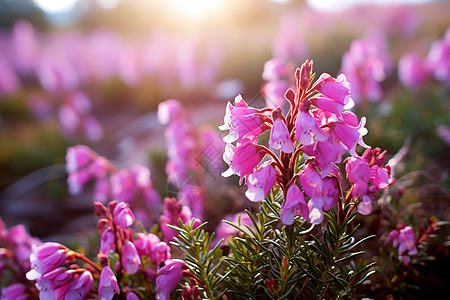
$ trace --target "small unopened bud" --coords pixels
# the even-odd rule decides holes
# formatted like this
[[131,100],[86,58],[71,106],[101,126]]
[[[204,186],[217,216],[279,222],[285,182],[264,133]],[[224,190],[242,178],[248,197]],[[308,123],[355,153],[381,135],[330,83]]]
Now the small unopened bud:
[[107,210],[105,206],[101,203],[96,201],[95,203],[94,201],[95,213],[96,215],[100,217],[106,217],[107,215]]
[[111,213],[112,214],[114,210],[117,205],[118,201],[116,200],[112,201],[108,204],[108,209]]
[[288,266],[288,259],[284,256],[283,255],[282,262],[282,271],[285,272],[287,270]]
[[308,88],[310,84],[312,73],[313,62],[308,60],[306,60],[301,67],[299,77],[300,75],[299,81],[299,85],[302,90],[306,91]]
[[98,221],[97,228],[100,234],[101,233],[102,233],[105,227],[108,223],[108,220],[106,219],[101,219]]

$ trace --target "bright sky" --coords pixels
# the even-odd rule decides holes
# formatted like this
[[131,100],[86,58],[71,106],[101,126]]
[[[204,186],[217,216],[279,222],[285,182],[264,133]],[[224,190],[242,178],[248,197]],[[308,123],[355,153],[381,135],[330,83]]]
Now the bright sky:
[[[317,9],[328,11],[338,11],[343,10],[355,4],[377,4],[381,5],[402,4],[408,3],[411,4],[419,4],[434,1],[432,0],[307,0],[308,4]],[[79,0],[33,0],[36,6],[43,10],[46,14],[60,14],[70,12],[76,5]],[[206,12],[222,1],[227,1],[225,0],[166,0],[178,6],[182,6],[193,13],[198,14]],[[96,0],[100,6],[106,9],[112,9],[116,7],[121,0]],[[269,1],[281,3],[287,3],[292,0],[269,0]]]

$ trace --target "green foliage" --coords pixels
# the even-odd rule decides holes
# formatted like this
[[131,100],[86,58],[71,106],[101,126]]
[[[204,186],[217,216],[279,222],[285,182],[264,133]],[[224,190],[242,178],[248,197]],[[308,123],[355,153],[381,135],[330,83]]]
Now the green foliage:
[[220,298],[221,294],[232,295],[232,299],[260,299],[265,296],[271,299],[290,299],[294,298],[307,299],[350,299],[355,288],[365,283],[368,277],[374,273],[374,262],[370,263],[359,259],[364,252],[358,247],[373,235],[361,239],[357,238],[359,226],[354,224],[356,213],[355,204],[349,204],[341,210],[332,209],[325,213],[326,221],[320,229],[297,216],[293,224],[288,226],[282,225],[280,219],[281,205],[276,201],[267,199],[261,203],[260,211],[254,215],[246,211],[251,220],[251,225],[241,224],[241,220],[236,224],[226,221],[225,222],[236,229],[239,234],[228,240],[229,255],[221,256],[221,241],[210,247],[214,234],[210,235],[202,228],[206,223],[194,229],[192,223],[175,228],[181,232],[173,243],[186,255],[185,260],[193,276],[198,282],[205,298]]
[[215,244],[215,246],[211,248],[211,243],[214,237],[214,233],[211,235],[203,229],[204,223],[195,228],[194,219],[186,225],[180,220],[180,227],[168,226],[179,231],[179,235],[171,243],[179,248],[184,253],[185,257],[184,261],[188,266],[190,271],[199,284],[200,289],[207,299],[215,299],[220,298],[220,294],[219,286],[224,278],[218,275],[222,262],[221,258],[219,261],[221,254],[220,246],[224,240],[221,240]]

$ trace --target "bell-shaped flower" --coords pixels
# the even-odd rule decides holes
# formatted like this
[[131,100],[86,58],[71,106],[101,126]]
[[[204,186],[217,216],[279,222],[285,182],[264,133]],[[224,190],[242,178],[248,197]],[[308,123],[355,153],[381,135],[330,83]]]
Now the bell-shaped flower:
[[335,206],[336,206],[338,199],[339,195],[338,184],[338,180],[335,176],[331,176],[329,177],[325,177],[323,180],[323,191],[324,197],[323,210],[326,211],[330,209]]
[[311,145],[315,140],[319,141],[323,141],[327,138],[326,134],[320,126],[320,124],[313,116],[309,111],[300,111],[297,116],[296,123],[295,122],[296,130],[296,139],[304,145]]
[[328,98],[343,106],[341,108],[349,109],[354,106],[354,102],[350,95],[350,91],[351,89],[350,84],[347,80],[345,75],[341,74],[335,79],[330,75],[324,72],[315,83],[313,88]]
[[356,115],[351,112],[344,112],[340,115],[343,117],[343,121],[332,122],[330,125],[332,130],[333,136],[339,140],[344,146],[352,156],[358,156],[355,150],[357,144],[365,148],[371,148],[363,142],[362,137],[367,134],[368,130],[364,127],[366,122],[366,118],[362,117],[359,124]]
[[62,245],[57,243],[53,243],[47,242],[38,247],[36,247],[30,255],[31,269],[26,275],[28,280],[37,280],[47,273],[59,267],[68,262],[73,261],[73,257],[68,257],[67,252]]
[[[357,209],[358,213],[362,214],[363,215],[368,215],[371,213],[372,207],[372,201],[371,197],[363,193],[362,194],[362,200],[358,205]],[[356,184],[355,187],[357,186]]]
[[406,227],[400,230],[399,233],[399,246],[398,250],[400,255],[404,254],[405,252],[409,255],[414,255],[418,253],[418,251],[416,247],[416,240],[414,231],[412,227],[410,226],[406,226]]
[[142,265],[140,257],[138,252],[136,248],[132,242],[128,241],[126,241],[123,246],[122,259],[122,265],[125,270],[128,274],[135,274],[138,270],[142,268]]
[[170,248],[168,244],[164,242],[161,242],[154,244],[151,250],[151,258],[154,263],[159,267],[160,263],[165,261],[171,258],[171,252]]
[[260,166],[259,169],[252,173],[247,176],[246,181],[248,188],[245,194],[247,198],[251,201],[255,202],[264,200],[264,199],[269,193],[276,181],[276,172],[273,166],[269,163],[264,163],[266,164]]
[[286,153],[291,153],[294,149],[294,145],[290,137],[290,134],[286,125],[286,124],[279,118],[274,121],[274,123],[270,133],[269,147],[274,150],[280,150]]
[[371,169],[368,163],[363,159],[359,157],[349,157],[345,162],[345,167],[349,181],[353,183],[356,183],[360,181],[367,182],[371,179]]
[[92,274],[88,271],[84,271],[84,272],[75,276],[74,275],[74,279],[69,286],[64,299],[71,300],[84,299],[88,298],[86,297],[90,291],[93,284],[93,279]]
[[114,223],[119,226],[125,228],[132,225],[134,223],[135,219],[134,215],[130,208],[128,204],[124,202],[119,202],[114,209],[113,213],[114,219]]
[[225,171],[221,176],[227,177],[236,174],[240,176],[241,180],[247,175],[253,172],[253,171],[262,159],[264,155],[263,151],[258,150],[255,144],[251,141],[247,139],[243,139],[241,144],[235,147],[230,144],[227,144],[225,149],[224,156],[224,161],[228,163],[230,167],[229,170]]
[[308,163],[299,175],[299,181],[305,193],[310,199],[308,202],[309,215],[307,220],[314,224],[318,224],[322,222],[323,218],[323,214],[324,198],[325,198],[323,182],[322,177],[316,169],[314,163]]
[[235,97],[235,107],[229,103],[227,104],[226,113],[224,119],[224,124],[219,127],[220,130],[229,130],[229,134],[222,139],[229,144],[235,141],[240,142],[243,138],[247,138],[253,140],[260,134],[267,130],[268,126],[264,124],[264,120],[265,116],[260,113],[256,108],[251,108],[246,104],[241,95]]
[[315,106],[320,109],[333,113],[339,116],[343,111],[344,107],[344,105],[338,102],[333,99],[320,94],[318,94],[310,99],[309,101]]
[[[319,141],[311,145],[301,147],[301,150],[309,156],[315,158],[316,165],[321,169],[321,173],[322,177],[326,176],[332,171],[335,164],[341,162],[345,149],[338,143],[334,143],[330,137],[323,141]],[[326,127],[324,130],[329,131]]]
[[100,240],[100,248],[99,252],[100,254],[109,255],[110,252],[116,250],[115,237],[113,232],[109,226],[105,229],[104,229],[101,235]]
[[100,276],[100,280],[98,288],[98,297],[103,300],[109,300],[113,299],[115,293],[120,294],[120,289],[118,285],[117,280],[113,272],[109,266],[105,266],[102,270]]
[[156,279],[156,293],[157,291],[156,299],[161,300],[166,300],[170,299],[170,294],[176,287],[183,277],[183,269],[187,268],[186,264],[181,260],[177,260],[168,260],[165,266],[158,271],[158,275]]
[[294,217],[299,214],[305,219],[309,219],[309,210],[303,194],[298,186],[294,184],[290,186],[287,192],[286,199],[280,215],[281,220],[284,225],[289,225],[293,224]]
[[152,233],[145,234],[143,233],[138,233],[138,237],[135,241],[134,239],[134,244],[137,250],[140,255],[148,256],[148,258],[151,254],[151,250],[154,246],[160,242],[161,242],[158,236]]
[[70,286],[74,279],[75,274],[71,271],[69,271],[65,268],[61,267],[49,272],[42,276],[38,281],[43,289],[49,288],[45,286],[50,282],[50,287],[52,291],[56,297],[56,299],[64,298]]

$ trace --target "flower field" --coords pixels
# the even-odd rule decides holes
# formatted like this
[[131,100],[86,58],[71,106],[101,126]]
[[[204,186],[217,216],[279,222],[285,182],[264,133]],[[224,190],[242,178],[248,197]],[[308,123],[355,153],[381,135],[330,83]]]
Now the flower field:
[[442,296],[450,283],[447,271],[450,266],[450,40],[449,3],[440,1],[411,5],[357,5],[336,11],[318,10],[308,1],[143,1],[76,1],[70,11],[56,13],[31,5],[0,1],[0,72],[0,299],[429,299]]

